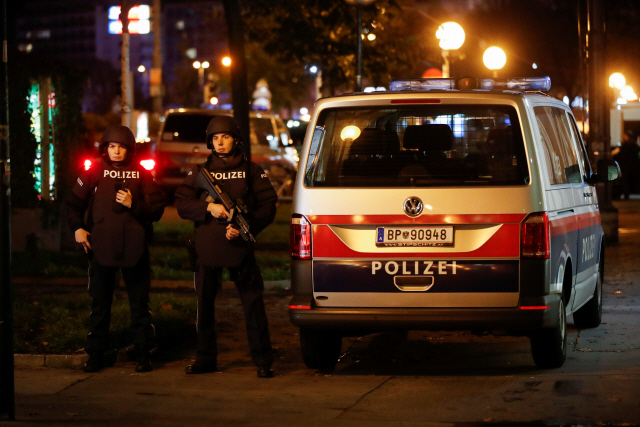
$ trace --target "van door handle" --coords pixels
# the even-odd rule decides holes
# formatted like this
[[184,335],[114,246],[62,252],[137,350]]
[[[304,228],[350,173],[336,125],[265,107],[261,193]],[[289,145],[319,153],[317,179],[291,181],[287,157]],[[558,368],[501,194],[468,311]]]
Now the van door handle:
[[558,215],[569,213],[574,213],[574,209],[567,209],[569,210],[560,211],[559,210]]
[[591,192],[587,192],[583,193],[583,196],[586,197],[592,197],[593,195],[593,193]]

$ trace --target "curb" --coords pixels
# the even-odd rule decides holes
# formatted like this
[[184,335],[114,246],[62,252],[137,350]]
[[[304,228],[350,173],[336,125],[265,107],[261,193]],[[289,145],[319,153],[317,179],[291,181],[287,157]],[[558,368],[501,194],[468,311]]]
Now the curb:
[[69,355],[43,355],[21,354],[14,354],[14,367],[42,367],[68,369],[81,369],[88,358],[87,354]]
[[[82,286],[86,287],[88,283],[87,278],[54,278],[20,277],[14,277],[12,280],[14,284],[30,284],[37,283],[40,285],[67,285]],[[151,285],[151,289],[173,289],[180,288],[193,289],[194,284],[193,281],[169,280],[152,280]],[[264,288],[266,291],[277,290],[288,290],[291,286],[291,281],[287,279],[283,280],[278,280],[264,281]],[[235,286],[233,282],[223,282],[223,288],[233,289]]]

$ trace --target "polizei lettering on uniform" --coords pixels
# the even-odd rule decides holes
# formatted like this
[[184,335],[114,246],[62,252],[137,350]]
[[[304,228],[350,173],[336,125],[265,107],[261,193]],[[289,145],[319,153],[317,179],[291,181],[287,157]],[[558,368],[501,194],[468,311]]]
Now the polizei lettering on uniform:
[[440,275],[451,274],[457,274],[457,268],[456,261],[446,262],[448,261],[389,261],[385,262],[381,261],[371,261],[371,274],[374,275],[380,272],[384,272],[390,275],[394,275],[398,274],[403,275],[432,275],[434,272]]
[[111,170],[104,170],[104,174],[103,177],[117,178],[122,179],[138,179],[140,178],[139,173],[139,171],[123,171],[117,170],[119,171]]
[[229,172],[210,172],[211,176],[215,179],[218,180],[222,180],[233,179],[242,178],[244,179],[246,175],[246,171],[231,171]]

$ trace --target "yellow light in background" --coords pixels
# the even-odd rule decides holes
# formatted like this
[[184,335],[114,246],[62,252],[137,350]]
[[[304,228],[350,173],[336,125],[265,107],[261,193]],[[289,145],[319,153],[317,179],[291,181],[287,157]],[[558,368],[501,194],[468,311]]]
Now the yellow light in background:
[[446,22],[439,26],[436,32],[436,36],[440,41],[439,45],[441,49],[448,50],[454,50],[460,48],[464,42],[465,38],[465,33],[462,27],[458,24],[454,22]]
[[342,129],[340,136],[343,141],[350,139],[352,140],[358,138],[361,132],[360,128],[356,127],[358,126],[349,125]]
[[210,104],[215,105],[217,105],[219,101],[217,97],[211,97],[210,100]]
[[201,67],[201,63],[199,61],[195,61],[193,62],[193,66],[195,69],[199,69]]
[[625,86],[626,82],[626,80],[624,76],[620,73],[617,72],[612,74],[609,78],[609,86],[617,89],[621,89]]
[[498,47],[494,46],[487,49],[484,53],[483,57],[483,61],[486,67],[491,70],[498,70],[504,67],[506,63],[506,55],[504,51]]
[[222,60],[222,64],[227,67],[231,65],[231,58],[229,57],[224,57]]
[[635,93],[632,87],[628,85],[626,85],[620,89],[620,95],[628,101],[633,101],[638,99],[638,97]]
[[140,65],[137,70],[142,73],[143,73],[147,70],[146,69],[144,65]]
[[374,41],[376,39],[376,35],[372,33],[371,33],[367,35],[367,39],[370,41]]
[[210,65],[208,61],[204,61],[203,63],[202,61],[201,67],[207,69],[205,68],[209,68]]

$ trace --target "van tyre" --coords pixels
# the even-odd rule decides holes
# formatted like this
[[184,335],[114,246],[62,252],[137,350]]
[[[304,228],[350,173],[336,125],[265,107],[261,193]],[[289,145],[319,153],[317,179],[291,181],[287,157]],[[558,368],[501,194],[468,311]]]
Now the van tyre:
[[564,363],[566,358],[567,344],[567,338],[566,315],[564,301],[560,298],[558,313],[559,318],[558,325],[553,328],[540,330],[533,333],[530,337],[532,354],[536,366],[543,369],[560,368]]
[[602,300],[603,292],[602,288],[603,266],[601,261],[600,268],[597,277],[596,285],[593,296],[589,301],[573,314],[574,323],[577,328],[580,329],[594,328],[600,325],[602,318]]
[[342,337],[337,333],[333,331],[317,330],[313,330],[301,328],[300,333],[301,350],[304,362],[307,367],[311,369],[333,369],[337,363],[340,353],[342,341]]

